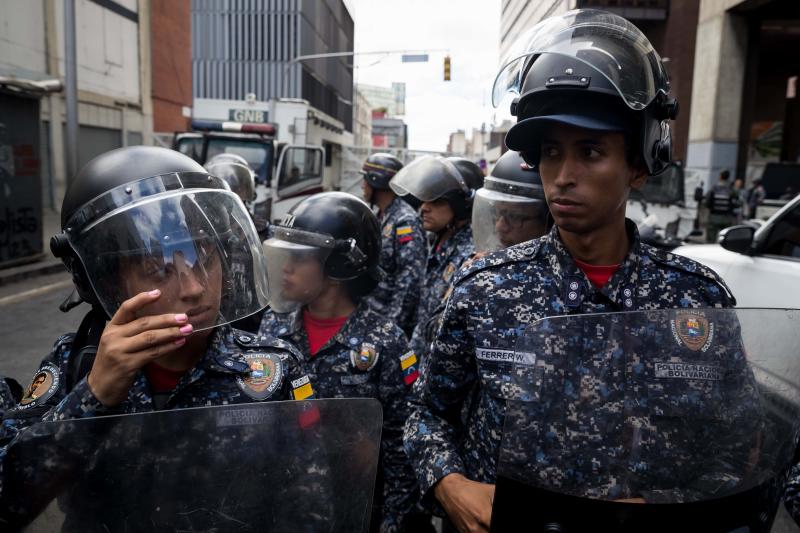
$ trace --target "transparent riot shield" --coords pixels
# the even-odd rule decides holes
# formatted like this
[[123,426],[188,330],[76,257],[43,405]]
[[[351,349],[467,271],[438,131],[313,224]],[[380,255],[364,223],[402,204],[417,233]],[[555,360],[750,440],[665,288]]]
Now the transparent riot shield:
[[509,397],[500,456],[491,531],[515,531],[522,522],[528,531],[658,531],[751,532],[770,531],[790,465],[796,461],[800,420],[800,310],[761,309],[686,309],[566,316],[545,319],[530,326],[518,341],[515,366],[507,373]]
[[336,399],[289,402],[277,402],[189,409],[43,423],[23,431],[4,459],[0,526],[2,530],[91,532],[98,531],[268,531],[272,532],[367,531],[377,467],[382,419],[380,403],[370,399]]

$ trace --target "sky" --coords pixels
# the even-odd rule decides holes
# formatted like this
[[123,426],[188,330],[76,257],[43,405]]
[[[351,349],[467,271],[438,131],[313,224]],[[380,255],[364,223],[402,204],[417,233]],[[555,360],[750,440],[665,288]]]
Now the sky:
[[[459,129],[468,131],[484,122],[490,127],[494,111],[491,105],[491,86],[498,67],[500,0],[347,0],[355,26],[355,52],[393,50],[446,50],[429,53],[429,63],[401,63],[400,53],[382,56],[356,56],[355,82],[388,87],[394,82],[406,82],[406,117],[410,149],[444,151],[451,133]],[[449,49],[451,60],[451,82],[443,82],[443,59]]]

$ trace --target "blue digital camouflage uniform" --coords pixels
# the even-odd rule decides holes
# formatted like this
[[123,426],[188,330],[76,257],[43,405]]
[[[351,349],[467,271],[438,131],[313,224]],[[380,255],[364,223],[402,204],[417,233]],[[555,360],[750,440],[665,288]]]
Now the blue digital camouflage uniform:
[[467,224],[460,228],[446,241],[437,249],[431,249],[429,253],[417,316],[417,323],[410,341],[411,349],[424,361],[428,348],[425,338],[427,324],[445,300],[452,281],[464,262],[474,254],[474,248],[471,225]]
[[368,297],[369,304],[383,315],[396,323],[409,335],[416,324],[415,318],[420,295],[421,283],[425,266],[427,251],[426,234],[422,227],[419,217],[412,207],[402,199],[395,197],[384,212],[381,220],[382,230],[382,245],[379,266],[387,273],[385,277]]
[[542,238],[517,245],[481,258],[459,273],[442,318],[430,357],[423,359],[420,378],[415,385],[410,416],[405,426],[404,439],[405,448],[418,475],[423,493],[428,498],[438,480],[451,473],[461,473],[471,480],[490,483],[495,482],[497,457],[503,428],[509,367],[508,361],[514,353],[516,340],[526,326],[541,318],[554,315],[668,308],[727,307],[735,305],[734,297],[713,271],[691,260],[642,244],[634,224],[627,220],[626,227],[631,245],[626,259],[604,288],[596,289],[577,266],[561,241],[556,228]]
[[286,314],[266,313],[259,333],[274,335],[295,344],[304,355],[304,360],[318,398],[377,398],[383,406],[383,430],[381,438],[381,465],[384,477],[383,500],[384,510],[380,531],[398,531],[406,515],[414,510],[419,494],[414,476],[404,452],[402,442],[403,425],[408,415],[408,398],[411,386],[418,376],[415,356],[409,352],[405,335],[394,323],[376,312],[366,302],[362,302],[341,328],[314,356],[310,356],[308,338],[303,323],[301,310]]
[[784,497],[784,503],[787,510],[797,524],[800,525],[800,464],[796,464],[790,469],[789,478],[786,487]]
[[[300,355],[295,348],[283,340],[242,332],[223,325],[213,333],[210,346],[203,358],[181,378],[175,390],[164,399],[163,409],[170,409],[243,403],[267,400],[305,399],[311,396],[310,389],[299,382],[308,380]],[[32,402],[24,400],[4,414],[0,446],[7,444],[19,430],[39,420],[51,421],[114,414],[149,412],[155,410],[154,396],[144,372],[139,372],[124,402],[112,408],[104,407],[92,393],[84,376],[70,391],[66,385],[70,380],[73,333],[59,338],[49,356],[44,359],[33,380],[43,377],[43,390]]]

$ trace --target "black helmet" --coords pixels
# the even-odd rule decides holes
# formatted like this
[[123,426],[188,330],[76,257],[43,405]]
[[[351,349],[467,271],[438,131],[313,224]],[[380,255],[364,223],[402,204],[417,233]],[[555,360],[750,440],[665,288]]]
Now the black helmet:
[[484,178],[483,172],[475,162],[463,157],[448,157],[447,160],[451,162],[458,170],[469,188],[473,190],[477,190],[483,186]]
[[[219,307],[203,327],[210,327],[241,318],[262,309],[267,301],[267,283],[263,257],[252,222],[238,199],[220,179],[210,175],[194,160],[176,151],[157,147],[134,146],[111,151],[94,158],[79,173],[65,195],[62,210],[62,232],[50,239],[53,255],[62,259],[71,273],[81,298],[112,316],[122,302],[136,294],[137,280],[162,290],[161,303],[175,306],[175,312],[185,312],[180,301],[171,297],[177,285],[169,278],[175,271],[190,272],[202,283],[209,280],[222,286]],[[230,276],[234,272],[239,274],[235,280]]]
[[[341,192],[324,192],[312,196],[302,201],[292,208],[279,225],[272,226],[272,238],[263,243],[267,258],[267,268],[271,283],[285,283],[281,272],[285,271],[287,263],[312,258],[322,264],[324,275],[331,279],[348,282],[354,300],[371,291],[382,277],[382,271],[379,266],[381,243],[380,227],[376,216],[365,202],[350,194]],[[279,312],[286,312],[311,301],[317,296],[311,288],[300,296],[285,296],[285,290],[275,286],[272,293],[271,307]],[[355,286],[357,295],[352,293]]]
[[225,181],[233,192],[238,195],[247,206],[255,200],[255,180],[253,171],[248,165],[239,163],[228,157],[228,154],[220,154],[225,157],[221,160],[218,156],[213,158],[205,165],[205,169],[211,174]]
[[472,215],[473,240],[477,251],[482,252],[497,250],[541,236],[547,230],[548,211],[541,180],[538,171],[526,164],[518,152],[508,151],[498,159],[490,175],[486,177],[483,188],[479,189],[475,196]]
[[466,182],[465,178],[453,162],[446,158],[430,156],[425,156],[415,160],[397,173],[390,183],[391,189],[399,196],[404,197],[410,195],[422,202],[430,202],[441,198],[446,200],[450,206],[457,220],[464,220],[469,219],[472,200],[475,192]]
[[389,182],[399,170],[403,168],[402,162],[394,156],[388,153],[376,153],[370,155],[364,163],[361,172],[362,176],[372,188],[380,190],[389,190]]
[[560,122],[587,129],[622,132],[626,134],[626,141],[640,143],[637,151],[650,174],[655,174],[665,169],[671,159],[671,138],[668,121],[677,117],[678,108],[676,100],[668,97],[670,86],[662,61],[645,36],[632,24],[623,18],[603,11],[589,9],[573,11],[542,21],[522,36],[515,46],[511,61],[498,73],[493,92],[493,104],[498,105],[504,91],[519,95],[511,105],[511,113],[519,118],[506,137],[506,145],[513,150],[520,151],[530,164],[538,164],[541,129],[545,123]]

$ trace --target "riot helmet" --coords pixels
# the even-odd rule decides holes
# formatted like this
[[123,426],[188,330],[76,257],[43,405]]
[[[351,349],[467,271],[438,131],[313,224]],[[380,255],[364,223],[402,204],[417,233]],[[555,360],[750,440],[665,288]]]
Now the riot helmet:
[[364,163],[360,172],[364,179],[372,188],[380,190],[390,190],[389,182],[399,170],[403,168],[402,162],[394,156],[388,153],[376,153],[370,155]]
[[508,151],[498,159],[490,175],[486,177],[483,187],[476,192],[472,215],[472,230],[476,251],[482,252],[494,251],[539,237],[546,232],[548,217],[548,211],[541,180],[538,171],[526,164],[518,152]]
[[669,97],[670,83],[662,60],[642,32],[623,17],[597,10],[584,8],[546,19],[524,33],[512,47],[512,55],[495,79],[493,90],[493,105],[498,106],[506,94],[517,96],[511,104],[511,112],[519,120],[506,135],[506,145],[511,149],[521,152],[526,161],[534,165],[538,164],[542,131],[546,125],[556,122],[591,130],[621,132],[650,175],[663,171],[671,160],[671,137],[668,121],[676,118],[678,110],[677,100]]
[[453,162],[443,157],[424,156],[403,167],[390,182],[390,187],[398,196],[405,197],[410,195],[420,202],[432,202],[439,199],[443,199],[447,201],[453,212],[456,220],[467,220],[470,216],[470,211],[475,190],[467,184],[465,178]]
[[380,227],[376,216],[365,202],[350,194],[341,192],[324,192],[312,196],[295,205],[279,224],[272,227],[272,237],[264,242],[271,293],[270,306],[277,312],[290,312],[315,300],[323,291],[326,278],[343,282],[355,304],[374,288],[382,277],[379,261],[381,248]]
[[205,168],[208,173],[220,178],[227,183],[232,191],[241,198],[245,205],[250,206],[255,198],[255,179],[253,171],[249,166],[234,161],[230,158],[220,159],[218,155],[206,164]]
[[265,259],[253,224],[241,201],[222,180],[209,174],[194,160],[176,151],[157,147],[135,146],[107,152],[90,161],[78,174],[66,193],[62,208],[62,231],[51,239],[51,252],[64,261],[82,298],[111,318],[123,301],[143,291],[159,289],[162,296],[141,314],[186,313],[196,332],[230,322],[260,311],[268,301]]

